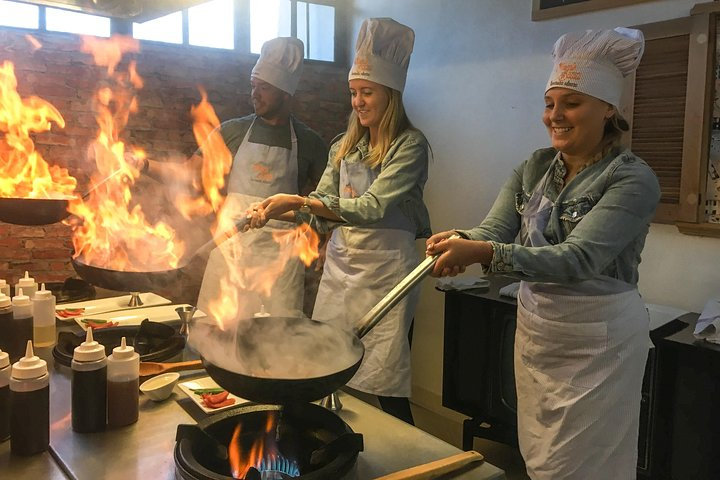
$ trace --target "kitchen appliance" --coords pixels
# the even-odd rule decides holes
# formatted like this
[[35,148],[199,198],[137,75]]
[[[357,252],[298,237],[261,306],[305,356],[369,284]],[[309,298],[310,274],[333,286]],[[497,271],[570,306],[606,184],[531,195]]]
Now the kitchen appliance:
[[[178,333],[172,326],[146,320],[138,326],[120,326],[104,329],[97,329],[93,331],[94,339],[104,346],[107,355],[112,354],[113,348],[120,346],[122,337],[126,337],[127,344],[132,346],[140,355],[141,362],[156,362],[169,360],[181,355],[185,345],[185,338]],[[85,332],[79,333],[64,331],[58,334],[58,341],[52,352],[56,362],[61,365],[70,366],[74,348],[81,344],[85,336]]]
[[350,473],[363,446],[363,435],[354,433],[341,418],[320,406],[309,403],[284,406],[249,404],[203,419],[196,425],[178,425],[174,453],[177,479],[233,479],[231,461],[248,452],[257,452],[255,459],[240,462],[247,470],[243,479],[279,480],[289,478],[305,480],[343,480]]

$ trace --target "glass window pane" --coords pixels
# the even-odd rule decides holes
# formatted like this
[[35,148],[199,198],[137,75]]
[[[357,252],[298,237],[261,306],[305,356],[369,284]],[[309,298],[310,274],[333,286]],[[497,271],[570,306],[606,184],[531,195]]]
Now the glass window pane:
[[182,10],[159,18],[141,23],[133,23],[133,37],[137,39],[163,42],[168,43],[183,44],[182,19]]
[[36,29],[39,27],[38,14],[38,8],[37,6],[2,0],[0,3],[0,25],[14,27]]
[[[309,4],[309,40],[305,41],[307,50],[306,57],[313,60],[334,61],[335,35],[335,7],[316,4]],[[300,22],[300,15],[298,12],[298,22]],[[298,32],[300,32],[300,25],[298,25]],[[300,7],[300,1],[297,6]]]
[[46,30],[52,31],[91,35],[102,37],[110,37],[110,20],[109,18],[52,8],[46,8]]
[[188,9],[189,27],[189,44],[192,45],[230,49],[234,49],[234,15],[233,0],[214,0]]
[[291,17],[290,4],[289,0],[251,0],[250,5],[251,43],[251,53],[259,54],[263,43],[268,40],[282,36],[290,36],[290,23]]

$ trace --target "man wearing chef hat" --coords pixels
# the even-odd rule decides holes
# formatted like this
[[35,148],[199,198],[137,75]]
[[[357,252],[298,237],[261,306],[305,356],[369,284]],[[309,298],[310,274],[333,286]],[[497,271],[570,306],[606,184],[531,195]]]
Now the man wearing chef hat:
[[[620,28],[567,33],[558,39],[553,50],[553,69],[545,88],[543,120],[553,146],[536,151],[516,169],[504,185],[487,218],[477,227],[464,231],[448,231],[434,235],[427,242],[429,254],[439,254],[434,275],[455,275],[474,263],[480,263],[488,273],[513,274],[520,280],[515,338],[515,367],[519,447],[532,480],[582,479],[586,480],[635,479],[636,473],[642,383],[649,345],[649,316],[638,290],[638,268],[644,243],[660,197],[658,178],[647,164],[620,143],[628,124],[618,112],[625,79],[637,69],[644,49],[644,37],[640,30]],[[456,232],[465,238],[448,238]]]
[[[327,162],[327,147],[319,135],[291,114],[291,104],[302,73],[304,50],[303,42],[296,38],[282,37],[267,41],[262,47],[259,59],[251,72],[251,99],[255,113],[248,116],[224,121],[220,127],[221,134],[233,157],[232,167],[226,180],[227,197],[219,215],[238,219],[252,203],[278,192],[304,194],[315,188]],[[293,223],[277,221],[266,230],[240,233],[211,252],[206,268],[198,299],[198,308],[207,312],[210,303],[220,295],[220,283],[241,275],[239,282],[248,287],[258,278],[243,278],[262,275],[277,257],[278,247],[272,236],[273,231],[280,232],[296,227]],[[280,276],[275,278],[271,295],[243,292],[238,314],[242,319],[262,310],[274,315],[299,315],[303,308],[305,268],[299,259],[291,259]]]

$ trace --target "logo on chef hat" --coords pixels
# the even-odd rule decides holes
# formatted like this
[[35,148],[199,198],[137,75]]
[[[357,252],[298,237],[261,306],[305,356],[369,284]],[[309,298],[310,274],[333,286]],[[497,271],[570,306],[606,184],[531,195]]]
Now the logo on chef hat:
[[351,73],[351,75],[364,76],[370,76],[372,69],[372,65],[368,58],[359,56],[355,58],[355,59]]
[[583,77],[582,69],[579,68],[577,63],[573,62],[560,62],[556,65],[553,77],[549,83],[549,87],[569,87],[576,88]]

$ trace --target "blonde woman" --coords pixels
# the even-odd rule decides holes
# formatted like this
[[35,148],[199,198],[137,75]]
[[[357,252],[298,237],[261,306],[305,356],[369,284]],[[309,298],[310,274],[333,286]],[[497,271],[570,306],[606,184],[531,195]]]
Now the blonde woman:
[[[423,188],[427,179],[429,146],[423,134],[412,126],[405,112],[402,100],[407,68],[414,41],[414,31],[390,19],[368,19],[362,25],[356,47],[356,58],[349,76],[349,87],[353,109],[346,133],[331,147],[328,165],[316,190],[307,197],[280,194],[268,198],[260,204],[252,222],[254,227],[262,226],[269,218],[308,222],[320,233],[333,231],[327,249],[324,269],[313,314],[313,320],[332,322],[349,329],[419,263],[415,245],[416,238],[427,238],[431,233],[428,211],[423,200]],[[408,336],[418,299],[417,289],[407,296],[363,338],[365,353],[360,369],[348,384],[351,388],[378,396],[384,410],[410,423],[412,419],[408,398],[411,392],[410,350]]]

